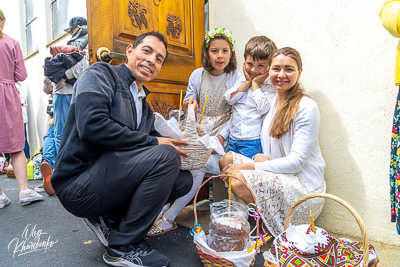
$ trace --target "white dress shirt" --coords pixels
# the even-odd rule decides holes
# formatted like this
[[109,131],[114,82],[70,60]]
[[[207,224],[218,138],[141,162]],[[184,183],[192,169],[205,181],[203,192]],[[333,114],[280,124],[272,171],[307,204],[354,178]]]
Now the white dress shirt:
[[132,94],[135,104],[136,111],[137,117],[137,129],[139,128],[142,118],[142,101],[144,97],[147,97],[142,86],[140,90],[139,91],[136,82],[134,81],[130,86],[130,90]]
[[227,90],[224,96],[228,104],[232,105],[232,116],[230,121],[229,138],[236,140],[251,140],[260,139],[262,123],[265,114],[270,110],[272,102],[276,94],[276,90],[268,78],[262,83],[258,89],[253,92],[251,86],[244,92],[238,92],[231,100],[231,94],[237,91],[240,85],[245,82],[246,78],[242,76],[231,89]]
[[[190,76],[186,93],[185,97],[183,101],[183,102],[190,97],[196,100],[200,98],[200,92],[202,80],[202,75],[205,70],[201,67],[193,71],[191,75]],[[236,71],[228,73],[227,74],[227,79],[225,85],[227,89],[231,88],[240,77],[243,76],[240,72],[236,70]],[[220,132],[219,135],[221,135],[225,140],[228,138],[229,132],[229,121]]]
[[[267,161],[254,163],[256,170],[264,170],[276,173],[294,174],[298,176],[307,189],[311,192],[320,187],[324,181],[324,176],[325,162],[322,155],[318,141],[318,136],[320,121],[320,113],[317,103],[309,97],[304,96],[300,101],[298,109],[292,122],[289,130],[281,136],[282,146],[286,157],[283,157],[279,145],[279,140],[270,136],[269,132],[275,111],[271,110],[265,117],[262,128],[261,142],[263,150],[263,154],[272,159],[271,161]],[[276,104],[277,98],[276,96],[271,106],[274,108]]]

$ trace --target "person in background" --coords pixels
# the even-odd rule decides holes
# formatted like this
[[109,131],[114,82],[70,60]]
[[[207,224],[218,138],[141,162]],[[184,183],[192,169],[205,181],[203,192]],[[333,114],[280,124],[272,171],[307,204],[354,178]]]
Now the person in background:
[[[54,191],[51,185],[50,180],[53,173],[54,163],[60,146],[62,134],[67,116],[69,111],[73,89],[72,79],[78,79],[79,77],[88,66],[88,58],[87,55],[77,63],[77,64],[66,70],[65,74],[63,79],[57,83],[53,83],[49,78],[45,76],[44,81],[44,92],[47,94],[53,94],[53,106],[54,120],[48,123],[50,126],[44,138],[43,155],[42,162],[40,166],[43,177],[43,187],[45,192],[50,196],[54,195]],[[69,28],[64,30],[72,35],[71,39],[66,44],[75,47],[80,51],[83,51],[87,49],[88,40],[87,21],[84,17],[73,17],[69,23]],[[59,51],[64,51],[62,47]]]
[[[0,9],[0,63],[0,91],[0,120],[2,124],[0,128],[0,151],[10,154],[12,161],[13,168],[20,191],[19,196],[20,202],[24,203],[43,200],[43,196],[33,190],[28,188],[26,158],[23,150],[25,146],[25,142],[24,125],[20,98],[15,83],[16,82],[25,80],[27,76],[27,72],[24,63],[23,57],[19,43],[7,35],[3,33],[4,26],[6,19],[2,11]],[[0,208],[3,208],[10,203],[10,200],[2,190],[0,184]]]
[[67,45],[71,45],[77,47],[80,51],[87,49],[88,41],[88,36],[87,21],[85,18],[81,17],[74,17],[70,20],[69,24],[69,28],[68,28],[64,30],[72,35],[71,39],[67,42]]

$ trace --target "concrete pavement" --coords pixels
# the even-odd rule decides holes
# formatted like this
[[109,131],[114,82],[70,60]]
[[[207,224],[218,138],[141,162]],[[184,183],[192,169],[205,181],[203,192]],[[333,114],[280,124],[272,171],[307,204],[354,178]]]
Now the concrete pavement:
[[[0,176],[2,189],[11,200],[11,204],[0,210],[0,267],[11,266],[16,267],[57,266],[71,266],[78,267],[107,266],[101,259],[105,249],[93,233],[86,225],[83,220],[68,213],[61,205],[56,196],[50,197],[43,193],[44,201],[33,203],[24,207],[19,201],[18,194],[19,190],[15,179],[8,179],[5,174]],[[200,260],[192,237],[189,232],[194,220],[190,207],[177,217],[177,221],[179,226],[178,230],[172,231],[163,235],[149,238],[147,241],[157,250],[170,258],[170,267],[199,267],[203,266]],[[39,240],[45,249],[35,251],[31,250],[27,245]],[[210,214],[206,211],[200,211],[199,216],[204,225],[208,225],[207,220]],[[255,266],[263,266],[262,256],[258,254]],[[33,188],[43,182],[42,181],[29,181],[29,187]],[[21,248],[25,240],[25,251]]]

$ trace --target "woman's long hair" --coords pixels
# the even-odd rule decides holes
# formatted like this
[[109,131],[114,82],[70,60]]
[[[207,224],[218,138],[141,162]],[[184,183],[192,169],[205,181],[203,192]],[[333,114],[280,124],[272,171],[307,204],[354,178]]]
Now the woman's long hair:
[[[2,22],[5,21],[5,17],[1,9],[0,10],[0,23],[4,23]],[[0,40],[3,36],[3,27],[0,27]]]
[[[304,91],[300,86],[298,80],[289,90],[288,94],[283,102],[280,104],[272,121],[270,131],[270,136],[277,139],[281,138],[284,133],[288,131],[296,113],[301,99],[305,96]],[[302,68],[302,61],[300,55],[298,51],[289,47],[285,47],[280,49],[276,50],[270,55],[269,60],[269,66],[271,67],[272,60],[276,57],[282,54],[283,55],[293,58],[296,62],[299,72]]]

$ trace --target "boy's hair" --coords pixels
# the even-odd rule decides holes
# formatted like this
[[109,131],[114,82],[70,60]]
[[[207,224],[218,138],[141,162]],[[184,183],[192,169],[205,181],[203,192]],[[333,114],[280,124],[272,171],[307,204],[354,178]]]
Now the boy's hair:
[[157,31],[149,31],[151,32],[144,33],[138,36],[132,44],[132,48],[135,49],[141,43],[142,43],[146,36],[153,36],[155,37],[164,44],[166,51],[166,55],[164,59],[163,64],[164,64],[169,54],[167,48],[167,40],[163,34],[161,32]]
[[265,36],[255,36],[250,39],[247,43],[245,47],[244,56],[245,61],[249,55],[253,60],[268,60],[269,57],[273,51],[277,49],[277,47],[273,41],[267,37]]
[[[210,45],[213,40],[219,39],[226,40],[230,45],[231,56],[228,65],[224,68],[225,73],[234,72],[237,68],[236,54],[232,50],[232,45],[229,41],[228,37],[224,36],[226,35],[216,34],[209,42]],[[202,46],[202,53],[201,57],[203,68],[208,71],[212,71],[214,69],[213,68],[210,61],[209,52],[209,47],[211,46],[206,47],[207,40],[204,40]]]

